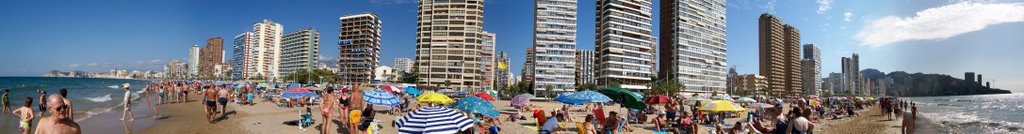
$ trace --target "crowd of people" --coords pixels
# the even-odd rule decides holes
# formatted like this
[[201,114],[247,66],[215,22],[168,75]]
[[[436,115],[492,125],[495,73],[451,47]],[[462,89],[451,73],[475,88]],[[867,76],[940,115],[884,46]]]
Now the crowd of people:
[[[25,134],[32,133],[50,133],[73,134],[81,133],[81,129],[78,124],[74,121],[72,105],[72,101],[66,98],[67,96],[67,89],[60,89],[59,94],[48,94],[40,89],[36,91],[40,94],[38,104],[39,114],[36,114],[32,106],[34,98],[30,97],[26,97],[22,106],[16,107],[10,107],[10,92],[8,89],[4,89],[1,100],[2,102],[3,112],[9,112],[19,117],[18,129],[19,133]],[[30,123],[38,117],[38,123],[34,125]],[[34,126],[36,131],[30,132]]]

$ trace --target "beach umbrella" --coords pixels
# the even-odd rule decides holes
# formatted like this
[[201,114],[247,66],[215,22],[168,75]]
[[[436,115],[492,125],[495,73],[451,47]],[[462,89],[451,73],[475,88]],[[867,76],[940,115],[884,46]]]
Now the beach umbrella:
[[565,104],[579,105],[583,105],[584,103],[584,102],[576,100],[574,100],[568,99],[575,93],[561,93],[563,94],[559,94],[554,100]]
[[474,121],[466,116],[456,111],[445,107],[435,106],[431,107],[428,107],[415,110],[401,117],[394,121],[393,126],[398,129],[398,133],[403,134],[451,134],[471,128],[474,124]]
[[473,96],[478,97],[485,100],[491,101],[495,101],[494,97],[489,94],[482,92],[478,92],[473,95]]
[[396,86],[383,86],[379,89],[386,91],[391,92],[402,92],[403,89]]
[[775,106],[771,104],[761,103],[752,103],[754,104],[750,104],[746,107],[749,108],[772,108]]
[[873,97],[868,97],[864,100],[871,101],[877,100]]
[[317,94],[316,94],[311,91],[307,89],[301,88],[297,88],[295,89],[287,90],[280,95],[281,98],[293,98],[312,97],[317,96]]
[[236,89],[240,89],[245,87],[247,85],[245,84],[235,84],[234,87]]
[[816,95],[808,95],[804,98],[809,99],[817,99],[820,97]]
[[422,103],[437,104],[448,104],[453,102],[455,101],[445,95],[434,92],[427,92],[420,95],[416,98],[418,102]]
[[266,88],[270,88],[271,86],[269,84],[265,83],[260,83],[256,86]]
[[484,91],[492,96],[498,96],[498,91],[494,90],[492,90],[488,89],[490,90],[486,90]]
[[370,105],[387,106],[389,107],[392,106],[398,105],[402,103],[400,98],[397,96],[387,91],[376,89],[377,90],[373,90],[363,91],[362,96],[363,94],[363,101]]
[[291,84],[286,87],[286,89],[291,89],[300,88],[302,87],[301,84],[295,83],[293,84]]
[[701,111],[716,112],[737,112],[746,110],[746,109],[739,105],[729,101],[721,100],[714,100],[716,101],[711,101],[704,105],[699,108]]
[[716,100],[723,100],[734,101],[731,97],[722,95],[718,95],[716,96],[712,96],[711,99]]
[[521,94],[516,96],[511,99],[511,105],[516,106],[525,106],[529,104],[530,103],[530,99],[533,98],[533,95],[527,94]]
[[817,106],[818,105],[818,101],[816,100],[810,99],[812,100],[807,100],[808,104],[808,105],[813,106]]
[[406,87],[404,90],[405,93],[410,94],[415,96],[416,95],[422,94],[421,93],[421,91],[413,87]]
[[734,102],[741,103],[756,103],[757,101],[752,98],[747,97],[743,97],[738,99]]
[[695,97],[688,99],[684,101],[684,104],[692,106],[697,104],[696,103],[700,101],[701,102],[709,101],[711,100],[706,98],[700,97]]
[[671,102],[671,100],[668,96],[662,95],[654,95],[656,96],[651,96],[644,99],[644,102],[647,104],[660,104],[667,103]]
[[482,98],[473,96],[462,98],[454,102],[453,104],[455,108],[463,112],[471,113],[475,113],[482,114],[489,117],[498,117],[500,114],[493,105],[492,103]]
[[615,102],[620,103],[623,107],[635,109],[645,109],[647,105],[642,102],[642,97],[636,93],[630,92],[622,88],[609,87],[611,88],[605,88],[598,91],[603,94],[614,100]]
[[607,102],[612,101],[612,99],[605,95],[594,91],[581,91],[583,92],[578,92],[568,97],[567,99],[577,101],[590,103],[591,102]]

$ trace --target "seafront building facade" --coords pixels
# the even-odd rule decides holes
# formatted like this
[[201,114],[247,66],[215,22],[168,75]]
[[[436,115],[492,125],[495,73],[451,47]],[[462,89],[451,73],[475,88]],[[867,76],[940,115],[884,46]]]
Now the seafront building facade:
[[577,49],[575,53],[575,64],[576,68],[575,73],[576,77],[575,84],[578,87],[585,84],[596,84],[594,63],[596,60],[594,56],[595,51],[591,50],[587,50]]
[[257,48],[255,54],[256,55],[254,65],[255,63],[255,71],[257,76],[261,76],[265,78],[272,79],[278,78],[279,66],[281,55],[281,44],[284,26],[269,19],[265,19],[258,23],[254,24],[251,39],[254,43],[253,47]]
[[282,48],[282,56],[281,58],[279,76],[285,77],[293,73],[315,70],[319,57],[319,32],[312,28],[307,28],[305,29],[301,29],[297,31],[289,33],[284,36]]
[[660,32],[659,75],[659,80],[671,80],[686,86],[683,92],[700,93],[710,93],[714,92],[725,93],[727,85],[726,44],[726,0],[661,0]]
[[483,81],[480,85],[480,89],[495,89],[494,84],[495,74],[495,56],[494,58],[496,43],[496,34],[484,31],[481,37],[483,41],[482,42],[482,47],[480,55],[482,59],[481,63],[483,64],[481,69],[483,72]]
[[187,77],[189,78],[193,78],[199,75],[200,52],[201,48],[201,47],[197,45],[193,45],[193,46],[189,48],[189,58],[187,63],[188,65],[188,73]]
[[394,68],[406,73],[412,73],[412,68],[413,60],[408,58],[395,58],[394,61]]
[[545,90],[549,85],[554,92],[570,92],[575,91],[575,69],[576,29],[577,0],[535,0],[534,33],[533,37],[534,58],[535,62],[533,76],[534,74],[534,91],[540,91]]
[[513,84],[513,80],[512,73],[509,67],[510,62],[510,58],[508,56],[504,51],[501,51],[497,53],[495,60],[496,64],[495,71],[495,80],[494,84],[495,86],[495,90],[501,91],[507,89]]
[[483,62],[482,53],[484,10],[484,0],[418,0],[416,43],[416,66],[420,76],[418,85],[425,86],[444,86],[440,88],[464,89],[480,88],[485,78],[482,70]]
[[801,60],[802,68],[803,89],[804,95],[821,95],[821,61],[820,57],[821,53],[819,48],[813,44],[804,44],[803,47],[803,59]]
[[801,71],[802,67],[800,61],[800,36],[799,32],[796,28],[784,23],[776,16],[765,13],[759,17],[759,63],[760,74],[766,77],[768,81],[768,88],[773,91],[769,93],[776,96],[783,96],[792,97],[799,96],[803,93],[802,86]]
[[615,83],[628,90],[637,91],[648,89],[648,83],[650,83],[652,78],[656,78],[656,66],[655,56],[657,52],[655,45],[657,40],[654,36],[652,30],[652,13],[653,5],[651,0],[597,0],[596,3],[595,45],[597,77],[597,84],[601,87],[607,87]]
[[737,75],[734,79],[734,83],[736,83],[734,92],[730,92],[731,95],[738,95],[745,96],[759,94],[764,93],[760,90],[768,88],[768,83],[765,77],[760,75],[752,74],[745,74],[741,75]]
[[532,48],[527,48],[526,53],[526,58],[524,64],[524,65],[521,70],[521,76],[520,81],[524,81],[530,83],[534,82],[534,62],[535,64],[534,49]]
[[367,13],[352,15],[347,15],[340,18],[339,41],[339,50],[338,69],[342,84],[366,84],[374,80],[376,69],[380,64],[381,32],[382,26],[382,22],[376,14]]
[[232,48],[233,56],[232,74],[231,78],[248,78],[256,76],[256,67],[255,65],[257,52],[254,46],[255,44],[251,38],[254,34],[251,32],[244,32],[234,37],[233,42]]
[[222,66],[224,63],[224,54],[223,38],[219,37],[212,37],[207,40],[205,46],[201,48],[200,52],[199,71],[199,77],[205,79],[210,79],[219,78],[225,75],[222,72],[218,74],[218,66]]
[[855,53],[848,57],[842,57],[841,61],[842,73],[843,76],[841,80],[842,84],[840,93],[846,93],[852,95],[858,95],[862,93],[861,88],[862,88],[860,79],[861,75],[859,68],[859,55]]

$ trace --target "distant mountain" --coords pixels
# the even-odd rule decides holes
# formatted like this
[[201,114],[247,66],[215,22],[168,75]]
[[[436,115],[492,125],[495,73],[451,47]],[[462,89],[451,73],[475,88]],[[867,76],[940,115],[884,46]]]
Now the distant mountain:
[[869,79],[875,80],[876,79],[880,79],[884,77],[886,77],[886,73],[880,71],[876,69],[870,68],[869,68],[861,71],[860,72],[863,76]]
[[[938,74],[929,74],[917,73],[911,74],[900,71],[896,71],[882,76],[892,78],[894,83],[893,87],[896,91],[897,95],[902,96],[937,96],[960,95],[985,94],[996,94],[1011,93],[1010,91],[1006,90],[990,88],[976,82],[971,82],[949,76],[950,75]],[[875,74],[873,71],[871,75]]]

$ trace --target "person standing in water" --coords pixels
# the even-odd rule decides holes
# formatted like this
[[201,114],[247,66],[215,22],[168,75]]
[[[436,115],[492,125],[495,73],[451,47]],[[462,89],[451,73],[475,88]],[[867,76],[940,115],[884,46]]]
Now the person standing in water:
[[9,104],[9,91],[8,89],[4,89],[4,93],[2,95],[2,112],[6,112],[14,110],[13,109]]
[[[66,110],[65,108],[66,116],[66,117],[72,120],[74,120],[73,111],[73,105],[70,99],[63,99],[63,101],[68,108]],[[62,88],[59,92],[60,94],[63,98],[67,98],[67,90],[66,88]]]
[[19,116],[19,132],[22,134],[28,134],[31,129],[31,127],[30,123],[34,117],[34,113],[31,107],[32,99],[31,97],[26,97],[24,105],[12,111],[12,113],[18,116]]
[[45,95],[46,95],[46,91],[42,91],[42,89],[40,89],[39,91],[40,95],[39,93],[40,100],[38,104],[38,107],[41,112],[40,114],[42,115],[46,113],[47,109],[46,111],[46,103],[47,105]]
[[124,90],[124,97],[123,101],[124,105],[124,109],[123,111],[122,118],[119,120],[124,120],[126,115],[130,116],[129,120],[134,120],[134,114],[131,110],[131,93],[128,87],[125,87]]
[[36,134],[48,134],[52,133],[65,134],[81,134],[81,129],[77,123],[70,119],[64,116],[68,106],[63,104],[64,98],[58,95],[51,95],[47,98],[48,102],[48,110],[52,113],[49,117],[45,117],[41,118],[37,125],[38,129],[34,130]]

